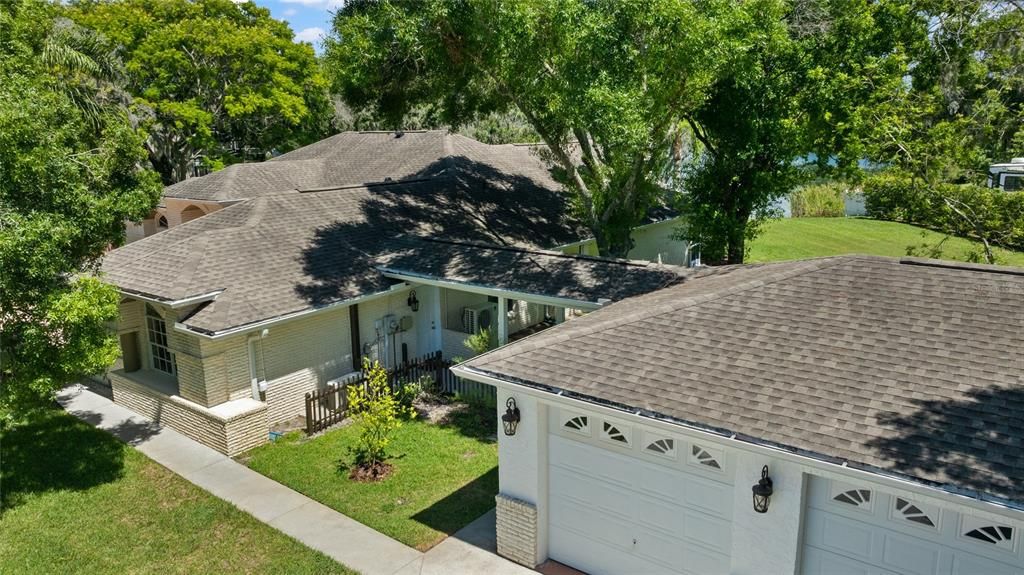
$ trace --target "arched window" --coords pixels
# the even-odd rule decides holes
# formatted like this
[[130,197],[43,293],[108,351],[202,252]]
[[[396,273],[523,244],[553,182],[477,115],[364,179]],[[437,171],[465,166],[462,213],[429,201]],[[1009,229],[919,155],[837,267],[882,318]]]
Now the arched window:
[[165,319],[153,308],[147,304],[146,309],[147,332],[149,343],[152,368],[171,375],[175,375],[175,364],[173,355],[169,349]]
[[166,217],[167,216],[160,216],[157,223],[159,229],[167,229],[168,227],[168,221]]

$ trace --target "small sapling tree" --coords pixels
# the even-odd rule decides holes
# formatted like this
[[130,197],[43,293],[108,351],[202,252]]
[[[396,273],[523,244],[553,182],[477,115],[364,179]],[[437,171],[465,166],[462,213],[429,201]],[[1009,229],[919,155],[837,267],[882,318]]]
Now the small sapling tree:
[[364,359],[363,368],[365,376],[365,385],[349,385],[347,392],[349,415],[359,427],[359,435],[352,452],[354,463],[350,473],[352,479],[364,481],[376,481],[384,478],[392,471],[392,466],[386,462],[388,446],[392,435],[402,424],[403,417],[415,417],[415,411],[410,407],[403,406],[389,384],[387,371],[377,362]]

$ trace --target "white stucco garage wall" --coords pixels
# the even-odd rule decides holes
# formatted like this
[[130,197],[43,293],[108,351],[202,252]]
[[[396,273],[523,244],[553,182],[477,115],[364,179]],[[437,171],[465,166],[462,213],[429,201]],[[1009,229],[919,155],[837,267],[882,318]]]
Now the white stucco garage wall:
[[[800,529],[803,506],[805,473],[801,467],[792,463],[740,450],[732,450],[736,464],[732,532],[732,573],[739,575],[758,575],[766,573],[791,574],[797,573],[800,541]],[[759,480],[763,465],[768,465],[774,493],[770,500],[769,511],[763,515],[753,510],[752,487]]]
[[[1024,512],[993,505],[898,479],[828,464],[794,454],[751,444],[616,410],[553,395],[487,378],[472,377],[498,386],[498,416],[505,412],[505,399],[515,397],[523,418],[515,436],[508,437],[499,432],[499,478],[501,495],[535,506],[536,560],[541,563],[548,558],[548,455],[549,413],[564,408],[599,419],[606,416],[629,422],[635,433],[645,428],[663,431],[685,440],[713,446],[723,451],[733,467],[733,484],[730,574],[800,574],[805,516],[809,481],[816,477],[863,485],[894,496],[899,495],[947,509],[960,516],[983,517],[998,523],[1013,525],[1020,533],[1024,528]],[[767,514],[758,514],[753,509],[751,488],[760,477],[762,466],[768,464],[774,491]],[[1016,555],[1024,574],[1024,537],[1018,536]],[[499,540],[503,526],[514,522],[499,522]],[[508,505],[506,512],[516,507]]]

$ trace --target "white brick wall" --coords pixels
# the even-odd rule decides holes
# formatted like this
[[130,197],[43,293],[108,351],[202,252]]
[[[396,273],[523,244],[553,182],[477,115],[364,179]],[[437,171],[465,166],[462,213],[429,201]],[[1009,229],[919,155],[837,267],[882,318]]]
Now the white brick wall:
[[525,566],[532,568],[538,564],[537,549],[537,509],[533,504],[501,494],[496,496],[496,524],[497,550],[498,554]]
[[119,309],[119,326],[118,331],[121,333],[143,329],[145,306],[144,302],[137,300],[128,300],[121,303]]
[[260,406],[227,418],[221,417],[202,406],[178,396],[168,396],[151,389],[123,372],[110,372],[114,401],[156,422],[171,428],[226,455],[233,456],[267,441],[269,433],[266,407]]

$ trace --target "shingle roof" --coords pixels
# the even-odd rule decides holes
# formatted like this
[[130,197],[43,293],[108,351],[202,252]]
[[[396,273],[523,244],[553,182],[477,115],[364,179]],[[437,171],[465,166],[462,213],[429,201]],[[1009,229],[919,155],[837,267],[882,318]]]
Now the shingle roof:
[[[581,232],[567,212],[567,203],[560,192],[532,184],[520,176],[501,175],[484,178],[470,166],[453,165],[447,177],[432,180],[299,193],[282,193],[245,201],[114,250],[105,257],[102,268],[109,281],[126,291],[173,301],[221,290],[215,301],[202,307],[183,322],[193,329],[215,332],[349,299],[387,288],[389,283],[376,270],[378,257],[402,245],[401,238],[427,236],[454,240],[536,247],[568,243],[579,238]],[[523,180],[510,187],[499,181],[505,177]]]
[[525,294],[599,304],[603,300],[613,301],[649,292],[676,282],[692,271],[686,268],[644,262],[569,255],[559,252],[446,241],[422,240],[397,247],[378,259],[381,270],[404,277],[437,280]]
[[552,179],[545,163],[531,146],[511,145],[487,145],[457,134],[450,134],[443,130],[406,132],[401,134],[390,132],[344,132],[264,162],[236,164],[202,177],[189,179],[165,188],[164,197],[223,202],[260,197],[281,192],[383,182],[389,178],[393,180],[419,179],[441,176],[468,163],[477,164],[477,168],[528,178],[537,184],[554,189],[559,185]]
[[1024,503],[1024,270],[857,256],[721,269],[712,275],[692,277],[673,287],[629,299],[466,362],[466,368],[493,376],[647,412],[855,466],[900,474],[926,482]]

